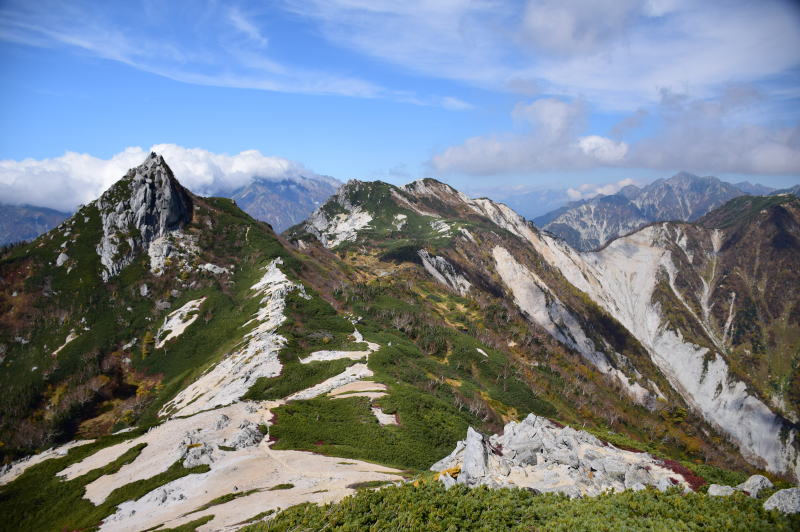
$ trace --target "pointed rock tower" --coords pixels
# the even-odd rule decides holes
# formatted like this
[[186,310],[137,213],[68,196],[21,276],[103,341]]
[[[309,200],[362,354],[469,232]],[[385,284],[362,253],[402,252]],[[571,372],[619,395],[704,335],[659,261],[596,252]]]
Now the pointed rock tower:
[[152,152],[140,166],[132,169],[97,200],[97,206],[102,220],[103,234],[97,248],[103,268],[103,280],[107,281],[133,262],[139,253],[148,249],[157,239],[181,228],[192,219],[192,200],[190,195],[177,181],[161,155]]

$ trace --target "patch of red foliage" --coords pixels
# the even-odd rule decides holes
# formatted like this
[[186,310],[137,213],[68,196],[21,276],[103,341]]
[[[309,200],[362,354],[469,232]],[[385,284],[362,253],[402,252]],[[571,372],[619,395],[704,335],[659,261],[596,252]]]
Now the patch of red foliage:
[[315,446],[319,446],[326,445],[326,442],[322,440],[317,440],[319,441],[315,441],[314,444]]
[[[661,459],[661,462],[664,467],[682,476],[690,486],[692,490],[697,491],[699,488],[707,483],[705,479],[696,474],[683,465],[676,461],[667,459]],[[670,478],[671,482],[674,479]]]

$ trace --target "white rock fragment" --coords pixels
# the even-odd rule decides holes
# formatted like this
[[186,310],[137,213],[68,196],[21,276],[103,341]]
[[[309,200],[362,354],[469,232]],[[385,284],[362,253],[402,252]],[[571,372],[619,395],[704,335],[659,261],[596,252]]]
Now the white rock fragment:
[[707,492],[709,496],[728,496],[732,495],[735,491],[734,487],[723,485],[715,484],[711,484],[709,487]]

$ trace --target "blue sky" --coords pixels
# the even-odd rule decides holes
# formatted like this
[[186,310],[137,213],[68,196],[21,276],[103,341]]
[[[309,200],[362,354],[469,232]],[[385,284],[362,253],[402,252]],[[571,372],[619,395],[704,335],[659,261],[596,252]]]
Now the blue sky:
[[440,178],[468,191],[498,197],[544,187],[571,188],[571,197],[582,197],[632,181],[641,183],[682,170],[780,187],[800,183],[800,7],[788,1],[582,0],[477,1],[277,0],[270,2],[89,2],[5,1],[0,1],[0,200],[32,202],[62,208],[91,199],[155,144],[163,147],[179,178],[193,188],[210,193],[244,182],[256,174],[277,177],[317,173],[341,179],[383,179],[400,184],[426,175]]

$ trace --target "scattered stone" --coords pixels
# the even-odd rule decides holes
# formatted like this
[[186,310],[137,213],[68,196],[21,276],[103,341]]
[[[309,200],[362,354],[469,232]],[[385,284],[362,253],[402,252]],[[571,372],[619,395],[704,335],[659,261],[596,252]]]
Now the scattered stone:
[[59,267],[63,265],[69,258],[67,254],[63,252],[61,252],[58,256],[56,260],[56,266]]
[[757,498],[761,490],[772,488],[774,484],[768,479],[761,475],[753,475],[744,482],[735,487],[736,490],[746,492],[751,498]]
[[474,485],[478,483],[486,474],[487,456],[483,434],[482,435],[469,426],[464,450],[462,470],[457,479],[459,484]]
[[715,484],[711,484],[709,487],[707,492],[709,496],[728,496],[732,495],[735,491],[734,487],[723,485]]
[[776,509],[784,513],[791,514],[800,513],[800,488],[796,487],[795,488],[783,489],[778,491],[768,498],[764,503],[764,508],[767,510],[771,510]]

